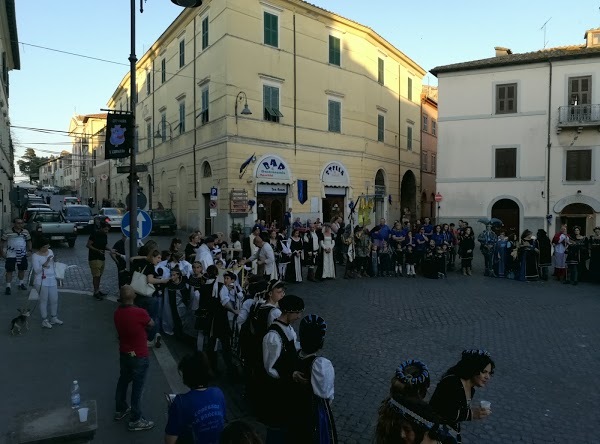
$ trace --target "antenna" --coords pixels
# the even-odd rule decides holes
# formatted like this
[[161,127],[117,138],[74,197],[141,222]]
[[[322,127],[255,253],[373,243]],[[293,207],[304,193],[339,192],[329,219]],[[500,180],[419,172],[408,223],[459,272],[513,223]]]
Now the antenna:
[[543,30],[544,34],[543,41],[543,49],[545,49],[548,42],[546,39],[546,35],[547,27],[548,22],[550,21],[552,17],[551,17],[541,26],[540,30]]

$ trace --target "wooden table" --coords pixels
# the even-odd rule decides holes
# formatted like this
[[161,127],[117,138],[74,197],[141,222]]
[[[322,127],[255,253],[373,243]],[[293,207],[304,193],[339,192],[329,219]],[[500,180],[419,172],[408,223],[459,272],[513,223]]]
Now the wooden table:
[[89,409],[87,422],[79,422],[78,410],[72,409],[68,406],[48,409],[40,409],[17,414],[13,419],[13,424],[8,435],[7,442],[12,444],[57,443],[86,443],[93,440],[97,429],[97,409],[95,400],[82,402],[81,406]]

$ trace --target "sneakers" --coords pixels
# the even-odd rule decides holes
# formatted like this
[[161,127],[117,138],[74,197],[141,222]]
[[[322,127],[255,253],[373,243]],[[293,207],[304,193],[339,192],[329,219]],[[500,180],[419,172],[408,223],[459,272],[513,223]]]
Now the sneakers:
[[20,283],[18,288],[21,290],[26,291],[27,289],[27,288],[23,282],[21,285]]
[[161,346],[161,342],[162,338],[160,334],[157,333],[155,337],[154,343],[154,347],[156,348],[160,348]]
[[9,287],[7,286],[5,290],[5,295],[11,295],[11,287]]
[[131,409],[129,406],[126,410],[121,412],[117,411],[115,412],[113,417],[114,421],[119,421],[126,417],[130,413]]
[[56,317],[52,317],[50,320],[50,324],[55,325],[63,325],[63,321]]
[[128,425],[128,430],[131,431],[139,431],[148,430],[152,429],[155,425],[153,421],[150,421],[143,418],[141,418],[138,420],[133,422],[129,422]]
[[42,328],[45,328],[52,329],[52,326],[50,322],[46,319],[44,319],[41,324]]

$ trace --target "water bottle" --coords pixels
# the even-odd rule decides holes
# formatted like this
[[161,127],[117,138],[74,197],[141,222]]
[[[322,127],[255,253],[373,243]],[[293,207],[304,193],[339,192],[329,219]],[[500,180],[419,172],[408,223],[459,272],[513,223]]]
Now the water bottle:
[[71,391],[71,408],[74,409],[79,409],[80,407],[80,400],[81,402],[80,394],[80,390],[77,379],[76,381],[75,379],[72,384]]

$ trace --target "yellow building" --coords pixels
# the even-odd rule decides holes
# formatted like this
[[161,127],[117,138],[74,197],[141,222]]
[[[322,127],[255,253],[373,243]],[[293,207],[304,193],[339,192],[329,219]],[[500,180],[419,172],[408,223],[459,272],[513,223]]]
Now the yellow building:
[[[71,162],[66,162],[64,178],[65,186],[71,188],[84,203],[91,197],[94,202],[98,202],[109,195],[109,179],[108,175],[109,169],[108,161],[104,161],[104,143],[106,128],[106,113],[75,115],[71,118],[69,125],[69,135],[72,139],[72,151]],[[102,169],[103,164],[106,170]]]
[[[148,173],[140,173],[140,181],[151,207],[172,207],[181,228],[199,228],[205,232],[228,231],[232,223],[250,224],[257,218],[282,222],[284,212],[291,206],[294,217],[329,219],[336,215],[348,214],[348,204],[363,194],[376,196],[374,218],[385,217],[389,220],[400,218],[400,207],[409,207],[416,215],[420,156],[420,95],[424,70],[372,29],[300,0],[207,0],[201,8],[185,9],[137,63],[137,95],[136,118],[138,141],[137,162],[148,165]],[[126,110],[129,106],[129,75],[125,76],[109,101],[108,108]],[[127,175],[111,173],[111,199],[123,201],[128,193]],[[212,186],[219,190],[215,206],[210,196]],[[233,198],[237,213],[232,214]]]

